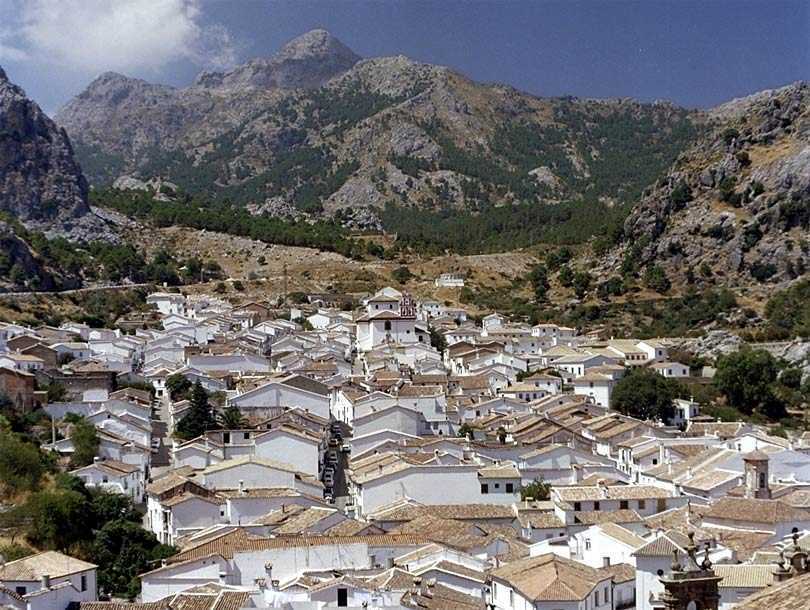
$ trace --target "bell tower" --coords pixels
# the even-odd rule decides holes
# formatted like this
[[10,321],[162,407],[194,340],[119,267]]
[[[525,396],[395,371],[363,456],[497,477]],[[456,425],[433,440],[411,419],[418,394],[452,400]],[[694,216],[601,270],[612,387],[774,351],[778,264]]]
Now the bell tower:
[[765,453],[761,451],[754,451],[744,455],[743,458],[745,470],[745,497],[749,498],[764,499],[771,499],[771,491],[769,485],[769,456]]
[[718,610],[720,597],[718,584],[722,577],[716,575],[712,568],[712,564],[709,558],[710,543],[706,543],[704,559],[700,562],[697,557],[698,549],[694,542],[694,532],[689,532],[690,545],[686,550],[687,554],[683,566],[679,561],[677,549],[673,551],[674,557],[670,572],[659,579],[666,589],[661,597],[665,610]]

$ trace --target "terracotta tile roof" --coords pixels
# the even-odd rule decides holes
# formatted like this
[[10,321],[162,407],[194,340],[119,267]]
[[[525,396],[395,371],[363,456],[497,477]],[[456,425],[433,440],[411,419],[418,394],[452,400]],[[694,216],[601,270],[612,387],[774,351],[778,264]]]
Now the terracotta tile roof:
[[393,591],[404,591],[413,587],[413,574],[400,568],[395,567],[387,570],[379,574],[368,580],[369,585],[377,589],[387,589]]
[[634,549],[638,548],[646,544],[647,541],[642,538],[631,531],[615,523],[603,523],[598,526],[603,532],[612,538]]
[[807,610],[810,606],[810,574],[804,574],[768,588],[744,599],[739,605],[735,606],[735,610]]
[[587,597],[598,583],[612,577],[580,563],[550,553],[509,563],[490,572],[491,579],[504,581],[519,592],[527,599],[533,602],[546,601],[560,602],[565,601],[582,601]]
[[634,580],[636,576],[636,568],[632,565],[624,563],[621,563],[598,569],[600,573],[611,575],[614,583],[622,583]]
[[426,514],[445,519],[464,520],[514,519],[514,514],[510,506],[491,504],[466,504],[464,505],[433,505],[429,506],[415,505],[398,505],[379,510],[369,516],[370,520],[389,521],[409,521]]
[[482,599],[464,594],[441,584],[431,581],[415,590],[407,591],[401,599],[400,604],[404,607],[425,610],[484,610],[486,606]]
[[457,575],[466,578],[478,581],[483,583],[486,577],[485,573],[451,561],[443,560],[429,565],[421,567],[413,571],[415,574],[420,575],[433,570],[437,570]]
[[717,564],[713,568],[716,575],[724,578],[719,584],[719,588],[763,588],[772,585],[774,581],[774,573],[775,565],[757,565],[741,564],[735,565]]
[[392,534],[342,537],[336,536],[288,536],[273,538],[248,535],[243,529],[238,529],[199,544],[187,547],[170,559],[171,563],[204,557],[217,553],[226,559],[232,559],[235,553],[280,548],[310,547],[359,543],[381,546],[389,545],[394,546],[416,546],[428,543],[426,536],[414,534]]
[[620,509],[609,511],[580,511],[575,514],[575,522],[580,524],[591,525],[610,523],[640,523],[643,519],[635,510],[629,509]]
[[770,500],[747,498],[724,497],[711,504],[704,514],[704,520],[711,519],[733,520],[750,523],[773,524],[800,521],[810,521],[810,512],[790,506],[779,500]]
[[648,485],[615,485],[602,488],[597,485],[594,486],[579,486],[559,487],[553,488],[563,502],[588,501],[614,499],[622,500],[637,499],[647,499],[670,498],[674,497],[673,493],[656,486]]
[[56,551],[45,551],[16,560],[7,563],[0,568],[0,581],[26,581],[39,580],[44,575],[48,575],[52,578],[58,578],[79,572],[96,569],[97,565],[83,561]]
[[689,539],[684,535],[674,530],[670,530],[652,540],[632,553],[633,556],[652,557],[667,557],[672,556],[674,550],[684,552],[690,545]]

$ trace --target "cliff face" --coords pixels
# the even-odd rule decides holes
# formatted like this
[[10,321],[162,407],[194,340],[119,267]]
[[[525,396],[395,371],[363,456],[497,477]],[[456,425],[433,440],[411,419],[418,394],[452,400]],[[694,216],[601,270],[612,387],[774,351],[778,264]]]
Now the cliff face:
[[87,201],[88,185],[74,156],[72,147],[65,130],[57,126],[34,102],[27,98],[23,90],[9,81],[4,71],[0,68],[0,210],[11,215],[30,228],[52,235],[65,235],[77,238],[103,234],[105,225],[92,214]]
[[617,269],[623,256],[630,251],[644,264],[660,264],[675,281],[684,280],[691,275],[701,280],[738,285],[791,281],[806,271],[810,249],[810,87],[804,82],[764,92],[724,104],[709,113],[712,126],[644,196],[625,221],[623,243],[603,260],[606,267]]

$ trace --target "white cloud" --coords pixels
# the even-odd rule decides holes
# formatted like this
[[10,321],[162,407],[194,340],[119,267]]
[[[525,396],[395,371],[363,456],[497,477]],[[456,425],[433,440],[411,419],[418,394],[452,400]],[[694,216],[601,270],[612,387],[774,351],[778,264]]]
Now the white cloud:
[[89,73],[111,70],[119,71],[156,70],[175,60],[189,60],[201,66],[220,68],[234,63],[236,54],[229,34],[224,27],[217,25],[203,25],[199,0],[0,0],[0,15],[16,15],[14,26],[0,33],[0,59],[20,60],[26,57]]

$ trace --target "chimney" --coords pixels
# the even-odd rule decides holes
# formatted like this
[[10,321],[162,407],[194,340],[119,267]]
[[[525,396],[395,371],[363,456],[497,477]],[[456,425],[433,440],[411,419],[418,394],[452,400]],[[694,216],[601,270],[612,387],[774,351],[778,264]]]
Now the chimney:
[[42,574],[41,577],[41,586],[42,590],[49,590],[50,588],[50,575],[48,574]]
[[598,479],[597,484],[598,487],[603,497],[607,498],[608,496],[608,491],[606,483],[604,479]]
[[267,583],[271,583],[272,585],[272,574],[273,566],[272,562],[266,562],[264,567],[265,571],[265,579]]
[[93,463],[96,464],[100,462],[101,462],[101,458],[98,456],[94,456],[93,459]]

